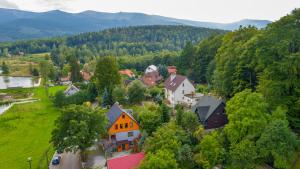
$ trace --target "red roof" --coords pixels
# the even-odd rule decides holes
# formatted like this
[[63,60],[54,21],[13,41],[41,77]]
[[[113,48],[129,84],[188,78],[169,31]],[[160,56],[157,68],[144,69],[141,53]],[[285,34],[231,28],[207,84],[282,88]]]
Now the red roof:
[[122,75],[126,75],[131,78],[135,76],[133,72],[131,70],[127,69],[123,70],[121,70],[118,72]]
[[109,169],[133,169],[139,166],[141,161],[144,159],[145,155],[142,151],[141,153],[138,153],[124,156],[108,160],[107,167]]
[[80,74],[81,72],[82,77],[85,81],[89,81],[91,78],[91,74],[90,73],[85,71],[81,71]]
[[168,66],[167,70],[168,68],[168,73],[171,74],[172,73],[176,73],[177,71],[176,66]]

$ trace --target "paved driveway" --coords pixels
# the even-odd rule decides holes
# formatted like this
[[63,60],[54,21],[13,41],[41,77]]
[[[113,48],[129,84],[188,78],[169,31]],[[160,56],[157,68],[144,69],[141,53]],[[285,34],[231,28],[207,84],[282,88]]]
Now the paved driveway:
[[78,152],[74,154],[75,153],[67,152],[69,153],[64,153],[60,167],[60,169],[80,169],[82,168],[80,158],[80,154]]

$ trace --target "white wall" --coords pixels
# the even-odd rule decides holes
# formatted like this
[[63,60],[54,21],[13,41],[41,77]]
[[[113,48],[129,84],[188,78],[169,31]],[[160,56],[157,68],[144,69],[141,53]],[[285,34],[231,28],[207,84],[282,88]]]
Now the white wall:
[[[140,132],[139,130],[131,130],[133,131],[122,132],[116,133],[116,141],[121,141],[125,140],[132,141],[139,136]],[[133,136],[132,137],[128,137],[128,132],[133,132]]]
[[[196,91],[195,90],[195,89],[192,83],[187,79],[185,79],[178,87],[175,91],[174,93],[174,97],[175,99],[173,104],[177,104],[181,102],[184,102],[184,95],[186,94],[190,94]],[[183,90],[184,92],[184,93],[182,92]]]

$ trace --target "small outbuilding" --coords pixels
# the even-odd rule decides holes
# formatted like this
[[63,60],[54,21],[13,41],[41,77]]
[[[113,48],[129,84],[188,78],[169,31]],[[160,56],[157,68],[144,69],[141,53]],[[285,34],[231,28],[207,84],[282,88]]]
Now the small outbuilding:
[[224,125],[228,123],[227,114],[226,116],[225,109],[225,104],[223,100],[216,98],[213,96],[202,96],[196,104],[192,106],[192,111],[195,112],[199,119],[199,120],[203,125],[205,129],[210,129],[223,127]]
[[79,89],[75,86],[72,84],[64,91],[65,96],[69,96],[73,95],[81,90]]

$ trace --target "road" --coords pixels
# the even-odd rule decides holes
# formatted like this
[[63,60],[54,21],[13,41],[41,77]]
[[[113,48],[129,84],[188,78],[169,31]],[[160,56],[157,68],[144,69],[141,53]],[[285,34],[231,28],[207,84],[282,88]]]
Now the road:
[[[62,156],[61,161],[59,165],[55,165],[55,166],[51,164],[50,163],[49,169],[82,169],[80,158],[80,154],[79,153],[73,154],[75,153],[69,153],[71,152],[67,153],[66,152],[60,155]],[[55,153],[54,157],[56,155]]]
[[64,153],[64,157],[62,158],[62,162],[60,166],[60,169],[80,169],[82,168],[80,160],[80,154],[77,152],[76,154],[72,153],[68,152],[70,153]]

